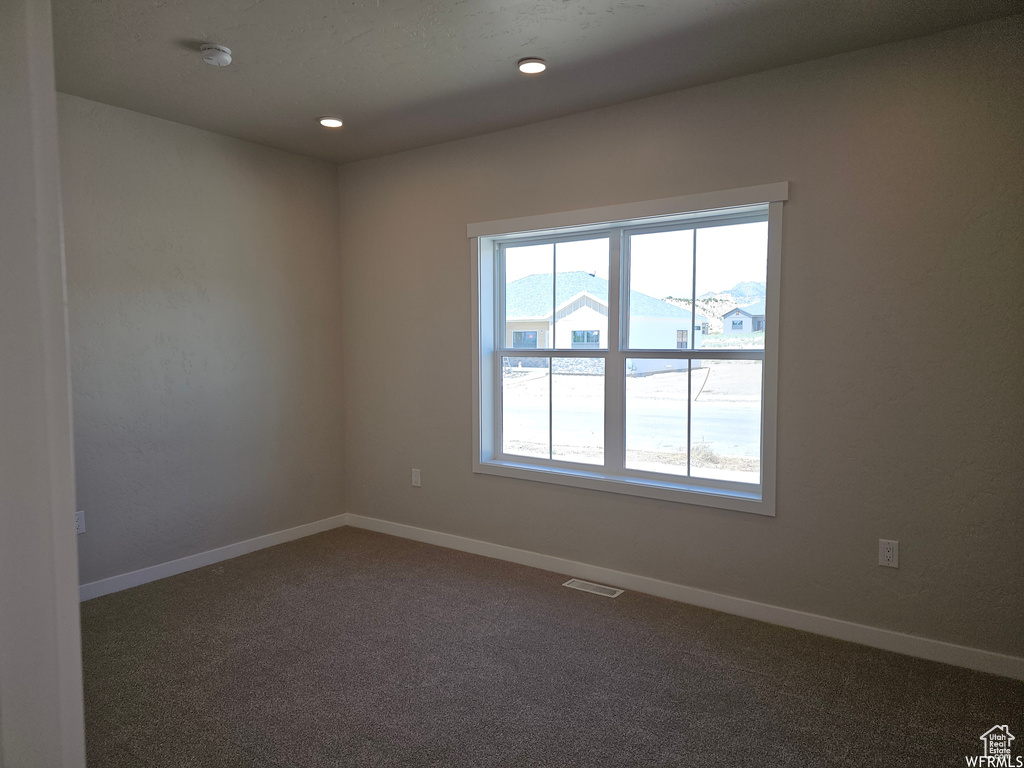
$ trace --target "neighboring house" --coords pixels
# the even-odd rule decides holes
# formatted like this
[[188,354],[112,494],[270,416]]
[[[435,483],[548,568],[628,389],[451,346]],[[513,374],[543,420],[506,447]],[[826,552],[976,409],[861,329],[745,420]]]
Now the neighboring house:
[[744,333],[763,332],[765,328],[765,303],[761,301],[753,305],[732,310],[723,316],[723,333]]
[[[551,348],[552,335],[557,349],[603,349],[608,342],[607,317],[608,281],[585,272],[557,273],[557,294],[553,297],[552,278],[550,274],[529,275],[506,285],[506,345],[513,348]],[[630,342],[632,347],[655,349],[699,349],[708,319],[698,315],[695,329],[692,324],[690,311],[635,291],[630,291]],[[661,361],[636,359],[634,371],[642,373],[675,368]]]

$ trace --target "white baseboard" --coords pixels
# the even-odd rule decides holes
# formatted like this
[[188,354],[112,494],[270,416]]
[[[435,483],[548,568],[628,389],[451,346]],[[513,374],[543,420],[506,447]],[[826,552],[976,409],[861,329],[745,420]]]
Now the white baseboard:
[[571,560],[379,519],[347,513],[80,586],[80,599],[84,601],[243,555],[261,549],[347,525],[550,571],[778,625],[903,654],[1017,679],[1024,680],[1024,658],[977,649],[730,596]]
[[744,599],[556,557],[374,518],[347,513],[347,525],[533,567],[736,615],[907,655],[1013,678],[1024,680],[1024,658],[996,653]]
[[153,566],[81,585],[80,589],[80,602],[133,587],[250,553],[255,551],[347,525],[347,514],[336,516],[265,535]]

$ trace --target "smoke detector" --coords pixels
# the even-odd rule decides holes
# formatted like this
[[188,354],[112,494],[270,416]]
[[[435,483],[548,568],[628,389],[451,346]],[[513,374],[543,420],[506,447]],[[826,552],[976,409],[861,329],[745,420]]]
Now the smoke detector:
[[232,62],[231,51],[226,47],[213,44],[204,44],[199,47],[204,61],[208,64],[220,67],[227,66]]

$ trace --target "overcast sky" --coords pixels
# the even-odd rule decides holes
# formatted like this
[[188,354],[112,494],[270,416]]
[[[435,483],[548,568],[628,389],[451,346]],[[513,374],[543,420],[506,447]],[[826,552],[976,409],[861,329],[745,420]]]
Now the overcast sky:
[[[767,222],[754,223],[699,229],[697,233],[697,295],[723,292],[744,281],[766,282]],[[673,297],[686,298],[692,296],[693,256],[693,230],[632,236],[632,270],[630,278],[632,289],[657,298]],[[582,271],[591,272],[604,279],[608,278],[608,242],[607,238],[557,244],[557,268],[559,272]],[[506,280],[510,282],[532,274],[551,274],[553,267],[553,247],[546,245],[506,249]]]

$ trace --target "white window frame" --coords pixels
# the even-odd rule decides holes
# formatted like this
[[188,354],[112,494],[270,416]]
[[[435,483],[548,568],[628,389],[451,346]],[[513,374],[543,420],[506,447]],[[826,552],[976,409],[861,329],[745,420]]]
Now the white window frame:
[[[788,181],[773,184],[612,206],[469,224],[466,232],[472,243],[473,361],[473,472],[774,516],[775,507],[779,302],[783,205],[788,198]],[[684,350],[631,350],[626,347],[624,319],[619,317],[618,307],[626,307],[621,265],[620,241],[613,237],[610,244],[609,293],[620,297],[620,302],[609,302],[609,347],[599,355],[605,359],[605,467],[505,455],[500,449],[500,358],[505,340],[499,336],[498,293],[496,242],[514,239],[594,237],[603,228],[650,227],[685,218],[698,222],[714,217],[741,215],[767,206],[768,235],[765,349],[763,361],[761,483],[755,484],[685,478],[606,467],[624,467],[624,399],[621,387],[612,382],[628,357],[656,357],[667,352],[681,354]],[[558,356],[589,355],[599,350],[551,350]],[[692,347],[685,354],[700,356]]]

